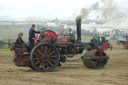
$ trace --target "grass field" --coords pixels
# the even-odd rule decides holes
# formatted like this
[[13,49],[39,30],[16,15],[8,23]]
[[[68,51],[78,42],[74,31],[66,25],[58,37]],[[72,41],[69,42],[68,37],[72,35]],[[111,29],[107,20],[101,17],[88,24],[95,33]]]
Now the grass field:
[[10,53],[11,52],[9,48],[5,49],[0,49],[0,53]]
[[[114,49],[112,51],[110,50],[105,51],[110,58],[107,65],[104,69],[91,69],[84,67],[83,63],[82,62],[79,58],[81,57],[81,55],[77,55],[73,58],[68,59],[68,61],[61,66],[56,68],[55,71],[51,72],[45,73],[34,71],[31,69],[27,67],[18,67],[12,62],[14,54],[7,49],[0,49],[0,85],[128,85],[128,50],[124,49],[123,49],[122,45],[117,45],[115,40],[114,42],[114,40],[110,42],[114,45]],[[74,59],[78,59],[77,61],[73,61]]]

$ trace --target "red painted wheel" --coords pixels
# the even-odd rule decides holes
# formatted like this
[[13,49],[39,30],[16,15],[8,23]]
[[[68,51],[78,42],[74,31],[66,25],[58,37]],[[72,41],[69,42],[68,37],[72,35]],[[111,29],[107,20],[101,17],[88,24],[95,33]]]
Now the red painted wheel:
[[30,57],[33,68],[38,71],[43,72],[49,72],[54,70],[58,64],[60,60],[60,55],[58,49],[54,46],[50,44],[37,44],[39,45],[35,46],[31,53],[31,56]]
[[108,48],[108,47],[107,43],[103,43],[105,44],[103,45],[105,52]]

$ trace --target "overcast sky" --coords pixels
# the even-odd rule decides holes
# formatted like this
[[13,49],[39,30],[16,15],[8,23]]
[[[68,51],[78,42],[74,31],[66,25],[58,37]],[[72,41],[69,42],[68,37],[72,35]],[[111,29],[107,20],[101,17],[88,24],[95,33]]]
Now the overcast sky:
[[[35,18],[40,19],[38,18],[43,19],[55,19],[57,17],[60,19],[67,19],[71,18],[72,19],[77,16],[80,12],[80,9],[83,8],[90,6],[95,3],[101,0],[0,0],[0,20],[27,20],[25,19],[31,17]],[[116,3],[120,6],[128,8],[128,0],[115,0]]]

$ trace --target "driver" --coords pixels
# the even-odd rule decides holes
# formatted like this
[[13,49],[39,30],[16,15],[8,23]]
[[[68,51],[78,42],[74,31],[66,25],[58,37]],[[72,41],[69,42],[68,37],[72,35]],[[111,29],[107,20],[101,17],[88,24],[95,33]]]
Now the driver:
[[35,31],[35,29],[36,25],[34,24],[33,23],[29,31],[29,53],[30,53],[34,45],[35,33],[42,33],[39,31]]

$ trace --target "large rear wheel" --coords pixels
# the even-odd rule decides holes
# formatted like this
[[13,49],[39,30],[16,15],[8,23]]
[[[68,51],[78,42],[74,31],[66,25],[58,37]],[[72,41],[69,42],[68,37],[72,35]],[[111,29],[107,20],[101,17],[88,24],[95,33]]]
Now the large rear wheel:
[[38,44],[38,45],[34,47],[31,53],[31,56],[30,57],[33,68],[38,71],[43,72],[49,72],[54,70],[58,64],[60,60],[60,55],[57,48],[54,46],[50,44]]

